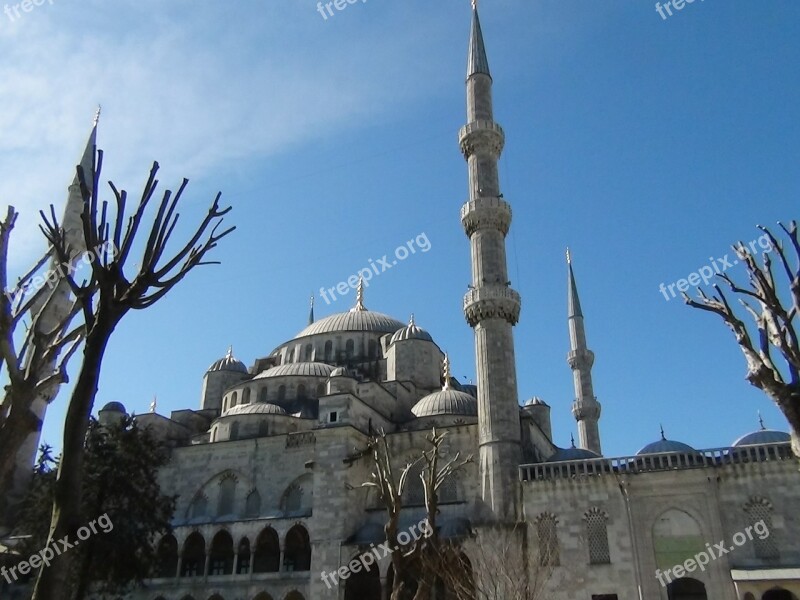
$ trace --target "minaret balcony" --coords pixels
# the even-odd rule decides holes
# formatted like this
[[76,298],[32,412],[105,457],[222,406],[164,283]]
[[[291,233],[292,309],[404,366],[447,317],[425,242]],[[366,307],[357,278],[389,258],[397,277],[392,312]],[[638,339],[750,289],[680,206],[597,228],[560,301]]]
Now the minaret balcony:
[[590,420],[595,421],[600,420],[602,406],[594,397],[590,399],[577,399],[573,402],[572,409],[572,413],[576,421]]
[[586,349],[582,349],[578,350],[571,350],[567,356],[567,361],[571,369],[589,369],[593,366],[595,357],[593,351]]
[[501,126],[491,120],[476,120],[462,127],[459,133],[459,142],[462,152],[467,159],[476,154],[489,154],[497,158],[501,155],[505,141],[505,135]]
[[485,228],[492,228],[501,231],[505,237],[509,230],[512,218],[512,210],[510,204],[501,198],[495,197],[479,197],[464,204],[461,209],[461,221],[467,236],[471,236],[475,231]]
[[501,318],[506,320],[512,325],[518,324],[521,307],[521,298],[518,292],[505,285],[491,284],[468,290],[464,298],[464,310],[467,321],[473,327],[483,320],[495,318]]

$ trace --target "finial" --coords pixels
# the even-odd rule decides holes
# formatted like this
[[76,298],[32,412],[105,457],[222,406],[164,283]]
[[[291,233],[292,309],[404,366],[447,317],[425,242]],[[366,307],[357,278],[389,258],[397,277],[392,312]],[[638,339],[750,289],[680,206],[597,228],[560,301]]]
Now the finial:
[[661,438],[662,440],[666,440],[663,424],[661,425],[660,426]]
[[154,413],[156,412],[157,404],[157,397],[154,393],[153,399],[150,405],[150,413]]
[[364,287],[363,281],[363,277],[359,277],[359,282],[357,288],[356,305],[350,312],[367,311],[363,303],[363,299],[364,293],[363,291]]
[[758,414],[760,427],[762,431],[766,430],[762,414],[761,413],[759,409]]
[[574,436],[574,434],[571,434],[571,448],[576,448]]
[[309,325],[313,324],[315,322],[314,311],[314,302],[315,298],[313,292],[310,297],[310,311],[309,315],[308,324]]
[[568,265],[571,265],[571,255],[569,247],[567,247],[566,252],[566,260]]
[[232,359],[233,357],[233,349],[232,345],[230,345],[227,352],[226,357],[226,359]]
[[101,105],[98,104],[98,106],[95,115],[93,119],[93,125],[95,128],[98,124],[101,113],[101,109],[102,109]]
[[443,375],[444,379],[443,390],[450,390],[451,368],[449,356],[446,352],[445,354],[443,364]]
[[478,0],[471,0],[471,2],[473,10],[477,10],[478,6]]
[[414,327],[415,325],[415,320],[414,313],[411,313],[411,314],[408,327]]

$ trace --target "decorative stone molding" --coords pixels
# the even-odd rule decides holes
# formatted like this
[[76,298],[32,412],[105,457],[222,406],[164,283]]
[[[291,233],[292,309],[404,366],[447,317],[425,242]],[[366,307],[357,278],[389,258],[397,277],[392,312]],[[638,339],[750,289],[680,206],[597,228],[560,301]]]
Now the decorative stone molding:
[[568,363],[571,369],[588,369],[592,367],[594,362],[595,356],[591,350],[586,349],[572,350],[568,353],[567,358]]
[[500,125],[490,120],[476,120],[462,127],[459,133],[459,142],[461,150],[466,160],[476,154],[489,154],[496,158],[500,156],[504,148],[505,138],[504,132]]
[[504,237],[508,233],[512,219],[512,210],[510,204],[501,198],[495,197],[480,197],[474,200],[466,202],[461,209],[461,221],[467,235],[470,236],[479,229],[490,228],[501,231]]
[[574,400],[572,407],[572,413],[576,421],[587,420],[599,420],[601,413],[601,404],[594,399],[590,402],[579,400]]
[[509,287],[500,285],[487,285],[479,288],[469,290],[464,298],[464,310],[466,318],[471,327],[475,327],[480,321],[493,318],[501,318],[506,320],[512,325],[518,324],[521,307],[521,297],[517,292]]

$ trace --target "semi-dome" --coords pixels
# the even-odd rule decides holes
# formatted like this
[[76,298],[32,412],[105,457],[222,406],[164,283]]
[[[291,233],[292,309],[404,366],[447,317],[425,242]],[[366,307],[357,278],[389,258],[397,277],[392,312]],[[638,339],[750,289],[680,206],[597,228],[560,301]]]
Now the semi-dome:
[[267,415],[287,415],[286,411],[282,408],[274,404],[262,402],[258,402],[250,404],[241,404],[228,409],[222,416],[248,415],[252,414]]
[[556,453],[547,460],[547,462],[557,462],[600,458],[600,455],[590,450],[582,448],[578,448],[573,445],[571,448],[559,448]]
[[102,411],[114,412],[127,414],[126,408],[122,403],[114,401],[115,402],[110,402],[105,405],[101,410]]
[[258,379],[288,376],[325,377],[329,377],[334,370],[333,366],[324,363],[314,362],[299,362],[297,363],[289,363],[273,367],[264,371],[257,375],[254,379]]
[[413,314],[412,314],[408,325],[395,332],[391,339],[390,344],[401,341],[408,340],[416,340],[433,341],[432,336],[425,330],[416,325]]
[[747,434],[737,439],[731,446],[738,447],[765,444],[769,444],[787,442],[791,442],[791,437],[789,433],[776,430],[764,429]]
[[213,363],[209,368],[207,372],[231,371],[244,373],[248,373],[248,370],[245,364],[233,356],[232,346],[230,347],[225,357],[222,358]]
[[447,415],[469,416],[474,417],[478,415],[478,410],[477,401],[474,397],[467,393],[451,389],[440,390],[424,397],[413,406],[412,413],[417,417],[423,417]]

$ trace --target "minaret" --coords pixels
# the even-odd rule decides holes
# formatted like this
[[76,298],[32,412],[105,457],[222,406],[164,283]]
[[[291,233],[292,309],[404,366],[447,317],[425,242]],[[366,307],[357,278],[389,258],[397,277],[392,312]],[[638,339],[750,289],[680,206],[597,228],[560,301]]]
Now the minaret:
[[594,360],[594,354],[587,346],[582,312],[572,265],[570,252],[567,248],[568,280],[568,318],[570,341],[570,351],[567,358],[569,365],[573,372],[575,399],[572,406],[572,412],[578,424],[579,438],[579,447],[601,454],[601,447],[598,423],[601,413],[601,406],[594,395],[591,371]]
[[492,84],[476,2],[473,0],[473,16],[466,85],[468,123],[459,133],[460,147],[468,163],[469,177],[469,199],[461,210],[461,219],[471,245],[472,284],[464,299],[464,309],[467,321],[475,332],[479,418],[479,463],[482,497],[494,520],[502,522],[515,522],[520,515],[518,468],[521,460],[520,421],[514,346],[512,328],[519,320],[521,302],[519,294],[511,288],[507,273],[505,241],[511,222],[511,208],[499,192],[498,163],[505,141],[503,130],[493,119]]

